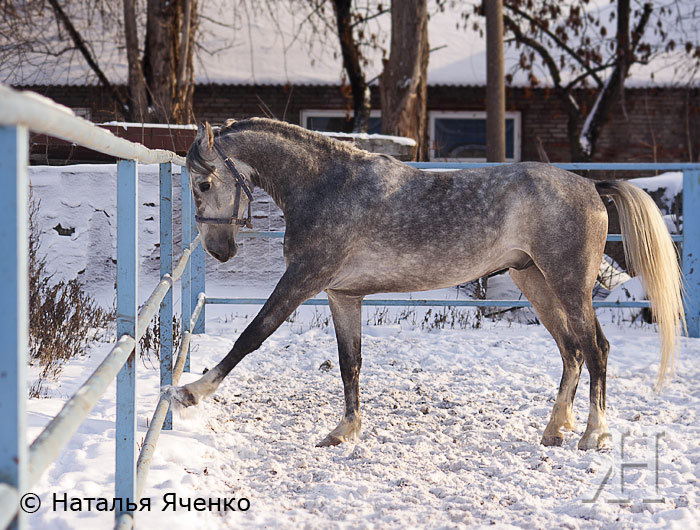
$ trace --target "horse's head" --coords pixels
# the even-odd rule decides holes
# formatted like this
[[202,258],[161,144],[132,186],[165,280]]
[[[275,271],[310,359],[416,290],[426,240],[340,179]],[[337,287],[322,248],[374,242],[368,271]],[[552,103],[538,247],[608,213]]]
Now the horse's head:
[[213,132],[209,122],[199,126],[197,135],[187,154],[187,167],[190,173],[190,184],[195,203],[196,216],[203,246],[206,252],[221,262],[225,262],[236,254],[238,249],[236,238],[240,226],[250,223],[244,217],[250,198],[249,191],[253,188],[250,179],[254,171],[250,166],[239,160],[227,157],[220,145],[216,144]]

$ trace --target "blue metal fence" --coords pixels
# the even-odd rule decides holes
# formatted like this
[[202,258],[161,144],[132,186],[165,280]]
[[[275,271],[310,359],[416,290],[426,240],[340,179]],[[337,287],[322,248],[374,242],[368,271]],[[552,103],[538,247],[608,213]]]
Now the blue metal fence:
[[[183,253],[173,269],[172,190],[172,163],[184,166],[184,159],[169,151],[153,150],[117,137],[36,94],[28,95],[0,85],[0,244],[5,245],[0,265],[0,310],[4,318],[0,320],[6,351],[0,358],[0,416],[4,421],[0,433],[0,528],[26,528],[25,513],[19,509],[19,500],[57,457],[111,383],[117,379],[117,412],[115,442],[115,500],[115,523],[118,528],[130,528],[146,479],[160,430],[172,427],[168,400],[159,400],[140,453],[136,454],[136,352],[138,343],[156,314],[161,313],[161,384],[177,384],[188,357],[191,332],[196,328],[200,329],[204,306],[204,256],[192,213],[193,204],[186,167],[182,167]],[[28,130],[55,136],[119,158],[117,167],[117,342],[102,362],[28,448],[26,442],[26,375],[28,335],[28,181],[27,177]],[[138,306],[138,162],[160,164],[161,280],[139,311]],[[172,362],[172,288],[179,278],[183,287],[183,336],[174,366]],[[192,283],[191,270],[200,276]]]
[[[135,450],[136,346],[156,313],[160,314],[161,364],[161,385],[177,384],[183,371],[188,371],[191,334],[204,332],[204,304],[264,304],[265,298],[206,298],[204,256],[193,215],[194,207],[186,168],[181,168],[182,206],[182,256],[173,269],[172,164],[184,165],[184,160],[171,152],[154,150],[123,140],[35,95],[28,96],[0,85],[0,248],[5,249],[0,264],[0,334],[5,342],[6,353],[0,356],[0,416],[4,421],[0,436],[0,527],[25,528],[24,514],[18,510],[19,499],[52,463],[114,379],[117,378],[117,409],[115,454],[115,498],[123,499],[115,515],[117,528],[131,528],[134,523],[133,513],[142,494],[160,431],[173,428],[168,399],[160,398],[138,457]],[[26,380],[28,311],[27,258],[27,188],[28,130],[48,134],[121,158],[117,171],[118,238],[117,261],[117,341],[103,362],[28,448],[25,437]],[[676,170],[684,172],[684,232],[673,239],[683,243],[683,267],[687,284],[687,311],[689,334],[696,338],[700,333],[700,212],[700,164],[556,164],[570,170]],[[138,235],[138,162],[160,163],[160,281],[139,312],[137,307]],[[367,299],[365,305],[398,306],[476,306],[521,307],[530,305],[526,300],[392,300]],[[181,279],[182,340],[173,364],[173,285]],[[421,163],[413,165],[427,169],[453,169],[487,164]],[[647,307],[648,301],[623,302],[595,302],[596,307]],[[283,232],[241,232],[248,237],[283,237]],[[307,305],[327,305],[327,299],[311,299]],[[610,235],[608,240],[619,241],[620,235]]]

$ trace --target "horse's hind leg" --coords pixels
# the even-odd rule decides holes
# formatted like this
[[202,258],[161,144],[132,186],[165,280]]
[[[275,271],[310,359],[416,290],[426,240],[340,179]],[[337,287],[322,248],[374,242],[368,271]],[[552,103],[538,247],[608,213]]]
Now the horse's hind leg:
[[586,365],[590,375],[590,407],[586,430],[579,442],[578,448],[583,450],[592,449],[598,449],[608,446],[610,439],[606,418],[606,374],[609,344],[603,333],[599,322],[590,303],[583,307],[585,312],[591,315],[595,325],[594,333],[590,333],[589,326],[585,325],[581,337]]
[[547,283],[541,272],[535,265],[523,270],[510,269],[510,276],[532,304],[541,321],[553,337],[560,351],[563,364],[562,376],[557,396],[550,420],[544,431],[541,442],[547,446],[561,446],[564,440],[561,430],[575,430],[575,417],[573,411],[573,402],[580,377],[583,360],[583,356],[575,341],[571,340],[566,312],[555,293]]
[[591,293],[593,279],[588,279],[571,274],[565,279],[558,278],[558,283],[547,282],[542,272],[533,266],[523,271],[511,271],[511,276],[532,303],[541,319],[555,339],[562,355],[564,366],[560,387],[551,419],[544,432],[542,443],[546,445],[560,445],[563,438],[559,430],[568,426],[573,427],[573,401],[581,370],[581,361],[585,361],[590,377],[590,407],[586,430],[578,445],[579,449],[603,448],[610,441],[605,412],[606,372],[609,344],[605,338],[592,306]]
[[348,441],[357,440],[361,429],[361,418],[359,404],[359,376],[362,362],[361,355],[361,318],[362,296],[350,296],[328,290],[329,303],[333,319],[338,347],[340,369],[344,387],[345,405],[344,415],[338,426],[325,437],[317,446],[323,447],[335,445]]

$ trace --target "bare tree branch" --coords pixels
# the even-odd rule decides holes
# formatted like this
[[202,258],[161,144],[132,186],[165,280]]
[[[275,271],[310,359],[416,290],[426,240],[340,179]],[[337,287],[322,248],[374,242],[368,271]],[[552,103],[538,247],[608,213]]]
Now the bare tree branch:
[[90,67],[95,73],[103,86],[110,91],[114,100],[118,103],[125,115],[128,115],[128,107],[121,95],[109,81],[90,52],[80,34],[76,29],[72,22],[60,5],[57,0],[48,0],[57,17],[63,24],[77,48],[83,56]]
[[526,36],[522,31],[518,24],[506,15],[503,16],[505,25],[514,35],[517,41],[535,50],[541,57],[548,69],[552,78],[555,87],[561,87],[561,78],[560,71],[555,60],[545,46],[533,38]]
[[[629,30],[630,0],[618,0],[617,12],[618,22],[617,46],[615,64],[613,71],[601,90],[581,132],[580,141],[584,152],[590,157],[594,151],[596,142],[614,103],[619,100],[623,90],[625,80],[634,57],[634,49],[630,40]],[[645,3],[643,12],[634,30],[633,42],[638,43],[653,10],[651,3]]]
[[517,7],[507,2],[504,2],[504,7],[527,20],[554,41],[556,45],[569,54],[574,61],[578,62],[584,70],[586,70],[600,87],[604,84],[597,74],[578,53],[564,42],[539,21]]

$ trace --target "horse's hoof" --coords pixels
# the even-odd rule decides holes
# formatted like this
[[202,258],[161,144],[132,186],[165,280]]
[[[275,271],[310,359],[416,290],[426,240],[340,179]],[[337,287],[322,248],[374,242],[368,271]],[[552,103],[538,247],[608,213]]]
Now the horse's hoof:
[[184,386],[175,387],[171,386],[165,386],[162,391],[161,395],[170,401],[172,407],[177,408],[185,408],[196,405],[198,401],[192,392]]
[[553,435],[546,435],[548,434],[543,435],[541,442],[543,446],[554,447],[558,447],[563,445],[564,437],[562,433],[557,433]]
[[316,444],[316,447],[329,447],[338,445],[346,441],[330,434],[323,439],[323,440]]
[[584,433],[578,444],[578,450],[589,450],[594,449],[600,451],[611,449],[611,438],[610,433],[603,431],[594,431],[590,433]]

